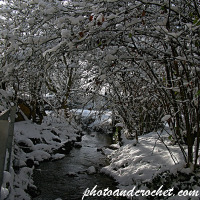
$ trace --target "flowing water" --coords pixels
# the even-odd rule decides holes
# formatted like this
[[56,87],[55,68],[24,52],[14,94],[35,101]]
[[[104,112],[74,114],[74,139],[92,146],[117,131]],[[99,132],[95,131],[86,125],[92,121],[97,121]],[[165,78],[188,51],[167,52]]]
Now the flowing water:
[[[52,162],[44,162],[39,165],[39,167],[34,170],[34,176],[33,174],[34,184],[41,190],[41,194],[33,199],[36,200],[54,200],[58,198],[65,200],[82,200],[83,193],[88,187],[91,191],[96,184],[97,186],[96,190],[102,190],[108,188],[113,191],[116,189],[116,184],[114,180],[104,174],[99,173],[100,168],[108,164],[105,156],[99,151],[97,149],[111,144],[111,138],[107,135],[94,132],[96,133],[88,133],[82,137],[82,148],[73,148],[63,159]],[[107,199],[105,200],[126,199],[122,198],[110,196],[102,197],[93,196],[83,198],[86,200]],[[87,174],[86,170],[91,166],[93,166],[97,169],[97,173],[93,174]],[[71,172],[76,173],[75,176],[68,176]]]

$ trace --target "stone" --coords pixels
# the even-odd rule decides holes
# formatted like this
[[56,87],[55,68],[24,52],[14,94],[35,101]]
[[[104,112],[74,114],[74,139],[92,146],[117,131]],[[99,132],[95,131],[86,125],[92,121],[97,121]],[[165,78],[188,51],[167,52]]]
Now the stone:
[[75,142],[74,145],[75,148],[81,148],[82,146],[79,142]]
[[96,170],[94,166],[90,166],[87,170],[88,175],[89,174],[93,174],[96,173]]

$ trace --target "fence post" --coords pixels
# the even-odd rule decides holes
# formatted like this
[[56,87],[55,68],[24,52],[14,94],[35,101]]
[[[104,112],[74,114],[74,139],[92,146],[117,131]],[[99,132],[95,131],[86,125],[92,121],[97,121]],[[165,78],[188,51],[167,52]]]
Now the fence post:
[[7,163],[6,170],[9,171],[11,158],[12,148],[13,135],[14,129],[15,118],[16,110],[17,106],[13,106],[10,111],[10,118],[9,129],[7,141],[8,157]]

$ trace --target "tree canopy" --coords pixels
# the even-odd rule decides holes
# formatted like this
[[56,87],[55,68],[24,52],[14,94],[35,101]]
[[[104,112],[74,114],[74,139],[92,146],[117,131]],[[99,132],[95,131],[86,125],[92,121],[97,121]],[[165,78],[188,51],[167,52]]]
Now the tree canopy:
[[[54,0],[44,1],[40,0],[26,1],[16,1],[8,0],[1,5],[1,19],[0,23],[1,29],[0,35],[1,39],[0,54],[1,58],[0,65],[2,90],[13,91],[15,99],[28,97],[31,102],[32,107],[36,109],[41,104],[45,91],[51,92],[57,97],[58,103],[61,108],[67,109],[70,100],[69,96],[74,97],[81,93],[85,103],[91,99],[97,99],[101,96],[104,100],[102,107],[111,109],[126,126],[130,134],[139,135],[162,127],[163,123],[168,123],[172,131],[172,138],[181,148],[188,166],[193,163],[196,168],[199,152],[199,98],[200,90],[199,86],[200,64],[199,50],[200,40],[200,6],[198,0],[155,0],[121,1],[117,0],[75,1],[58,1]],[[187,144],[188,152],[184,151],[183,144]]]

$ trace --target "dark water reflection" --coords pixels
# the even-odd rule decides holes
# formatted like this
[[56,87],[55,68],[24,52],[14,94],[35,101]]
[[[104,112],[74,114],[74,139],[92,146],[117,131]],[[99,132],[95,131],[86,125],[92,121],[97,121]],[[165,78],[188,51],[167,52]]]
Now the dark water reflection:
[[[98,173],[101,168],[101,167],[106,165],[107,161],[105,157],[102,153],[97,151],[97,148],[101,148],[110,144],[111,144],[111,139],[108,135],[97,133],[93,133],[91,134],[87,134],[82,137],[82,148],[78,149],[74,147],[67,156],[60,160],[52,162],[45,162],[41,163],[39,167],[34,171],[34,175],[33,177],[35,185],[40,188],[42,192],[40,196],[32,199],[37,200],[54,200],[60,198],[63,200],[78,200],[82,199],[83,193],[87,188],[92,189],[96,185],[98,185],[97,190],[104,189],[108,188],[114,191],[116,188],[114,180],[107,176],[99,173],[89,175],[85,172],[90,166],[94,166],[97,170]],[[121,199],[123,198],[112,197],[101,197],[86,197],[83,199],[88,200],[103,199],[110,200]],[[77,176],[73,177],[68,176],[68,172],[73,172],[77,173]]]

